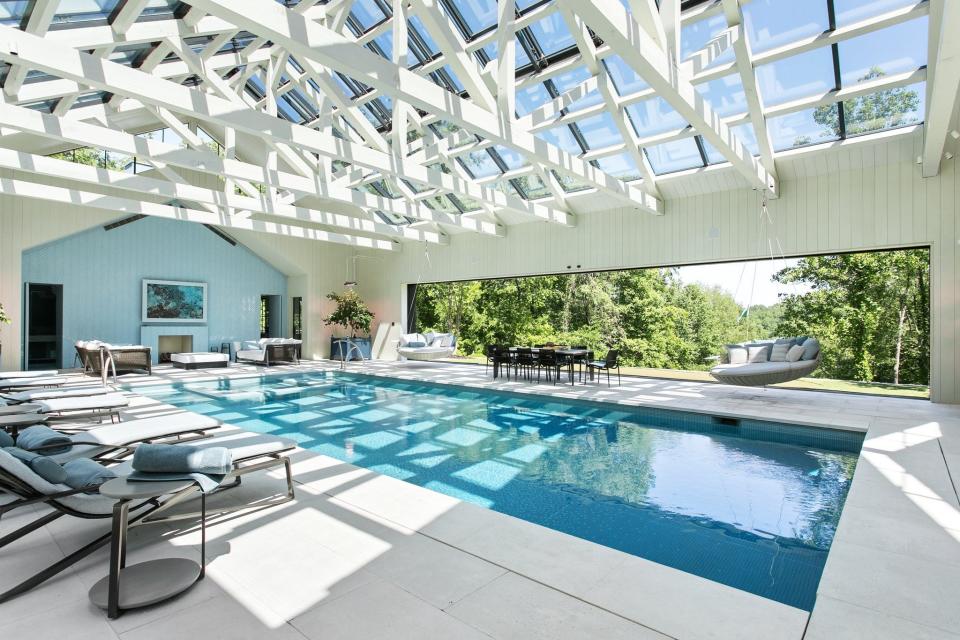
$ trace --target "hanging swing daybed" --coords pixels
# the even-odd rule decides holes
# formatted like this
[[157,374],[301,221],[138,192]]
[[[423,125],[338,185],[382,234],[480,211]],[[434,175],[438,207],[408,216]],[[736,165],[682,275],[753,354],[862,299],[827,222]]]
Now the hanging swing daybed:
[[792,381],[809,375],[820,365],[820,344],[815,338],[799,337],[801,338],[787,338],[742,344],[728,345],[720,364],[710,370],[710,374],[721,383],[742,386],[763,386]]
[[[764,386],[788,382],[810,375],[820,365],[820,344],[815,338],[804,336],[781,338],[727,345],[725,355],[721,357],[720,364],[709,370],[712,377],[722,383],[743,386]],[[770,262],[780,258],[785,267],[786,261],[779,238],[773,233],[774,225],[767,204],[767,200],[764,195],[761,199],[757,253],[761,255],[765,239]],[[757,267],[759,263],[755,261],[749,300],[738,319],[738,323],[748,316],[752,307],[758,272]],[[736,298],[744,279],[748,263],[744,262],[734,296]]]
[[456,352],[456,336],[448,333],[430,333],[424,334],[412,333],[402,335],[399,342],[398,355],[408,360],[421,361],[431,361],[449,358]]

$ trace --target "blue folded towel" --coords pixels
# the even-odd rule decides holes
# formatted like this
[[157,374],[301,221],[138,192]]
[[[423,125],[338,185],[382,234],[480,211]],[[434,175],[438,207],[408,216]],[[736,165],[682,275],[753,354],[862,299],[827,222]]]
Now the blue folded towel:
[[232,455],[226,447],[198,447],[189,445],[151,444],[141,444],[136,449],[132,463],[133,469],[140,472],[153,473],[195,473],[221,475],[229,473],[232,469]]
[[67,475],[63,467],[51,459],[33,452],[27,451],[17,447],[8,447],[3,450],[26,464],[32,471],[45,480],[53,484],[63,484]]
[[72,488],[79,489],[94,485],[98,486],[110,479],[117,477],[117,474],[113,470],[87,458],[81,458],[69,461],[62,466],[66,474],[64,484]]
[[37,451],[46,455],[60,453],[69,450],[72,444],[71,438],[44,425],[33,425],[21,431],[16,441],[18,447],[25,450]]

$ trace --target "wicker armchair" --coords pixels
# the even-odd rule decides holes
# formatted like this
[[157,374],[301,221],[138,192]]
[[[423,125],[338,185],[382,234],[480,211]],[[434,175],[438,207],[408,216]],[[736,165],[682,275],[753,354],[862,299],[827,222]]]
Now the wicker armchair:
[[148,375],[152,374],[152,357],[150,348],[141,345],[117,346],[98,341],[80,341],[75,344],[76,354],[75,361],[79,360],[83,367],[84,373],[104,377],[111,368],[115,374],[119,371],[145,371]]

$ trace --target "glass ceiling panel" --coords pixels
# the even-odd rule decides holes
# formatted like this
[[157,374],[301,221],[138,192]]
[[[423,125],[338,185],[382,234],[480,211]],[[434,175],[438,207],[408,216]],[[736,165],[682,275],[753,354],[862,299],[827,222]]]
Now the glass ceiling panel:
[[[709,42],[727,28],[726,21],[722,13],[690,23],[681,28],[681,59],[686,59],[704,47]],[[735,55],[732,46],[706,68],[732,61]]]
[[645,151],[653,169],[656,174],[664,174],[703,166],[703,161],[695,141],[692,137],[673,141],[649,147]]
[[597,160],[598,168],[607,173],[622,180],[627,181],[639,179],[642,176],[636,163],[631,155],[627,153],[623,153],[612,156],[601,158]]
[[29,4],[29,0],[5,0],[0,3],[0,24],[16,27],[19,27],[23,19]]
[[757,53],[779,47],[803,38],[821,33],[829,28],[829,21],[826,0],[754,0],[742,6],[746,31],[753,52]]
[[531,25],[529,29],[536,39],[544,55],[549,56],[565,49],[575,46],[575,41],[566,24],[559,12],[554,12],[547,17]]
[[662,98],[658,96],[639,103],[635,103],[627,106],[626,110],[637,134],[643,138],[686,127],[689,123]]
[[529,164],[519,153],[512,149],[498,145],[493,148],[497,154],[504,163],[509,171],[515,170],[526,166]]
[[637,92],[650,86],[627,65],[619,55],[614,55],[604,59],[603,63],[608,73],[613,81],[614,87],[618,94],[622,96]]
[[843,26],[863,21],[900,8],[916,5],[919,0],[834,0],[837,26]]
[[117,6],[119,0],[61,0],[51,24],[74,22],[79,22],[97,20],[106,20]]
[[549,130],[538,132],[535,135],[545,141],[558,147],[569,154],[578,155],[584,151],[574,137],[568,126],[563,125]]
[[837,127],[837,104],[815,109],[810,109],[773,118],[768,118],[767,121],[774,150],[778,151],[830,141],[839,139],[839,131]]
[[738,137],[740,141],[748,150],[753,156],[759,156],[759,146],[753,126],[749,123],[745,123],[730,128],[731,133]]
[[535,175],[524,175],[511,180],[504,191],[510,193],[514,191],[513,186],[516,185],[522,190],[522,195],[528,199],[535,199],[550,196],[551,192],[540,177]]
[[475,34],[496,24],[497,16],[497,6],[495,0],[455,0],[453,3],[456,7],[471,33]]
[[764,104],[772,106],[823,93],[835,88],[832,51],[830,47],[821,47],[807,52],[757,67],[757,76],[759,88]]
[[466,170],[475,178],[483,178],[503,173],[488,153],[484,150],[470,152],[459,157]]
[[550,101],[551,97],[542,83],[537,83],[516,91],[516,104],[518,115],[523,116],[528,114],[540,106]]
[[738,72],[708,82],[695,85],[696,89],[708,103],[713,111],[723,117],[747,112],[748,108],[741,78]]
[[622,143],[623,140],[611,115],[609,112],[604,112],[599,115],[577,121],[577,124],[590,149],[599,149]]
[[556,171],[552,171],[554,175],[560,183],[563,189],[567,192],[573,192],[585,190],[590,188],[590,186],[573,177],[568,174]]
[[925,107],[925,82],[906,87],[885,90],[856,99],[843,102],[847,136],[854,136],[918,123],[922,121]]
[[[531,61],[525,50],[515,37],[515,67],[520,68],[528,65]],[[495,42],[483,48],[484,53],[492,60],[497,59],[498,57],[498,42]]]
[[927,63],[927,42],[928,18],[924,17],[839,43],[839,57],[842,85],[847,87],[868,79],[905,72],[914,71]]
[[705,138],[701,138],[701,143],[703,146],[709,164],[716,164],[726,162],[726,158],[711,144]]
[[354,0],[351,10],[351,14],[357,21],[365,31],[382,21],[387,17],[375,0]]

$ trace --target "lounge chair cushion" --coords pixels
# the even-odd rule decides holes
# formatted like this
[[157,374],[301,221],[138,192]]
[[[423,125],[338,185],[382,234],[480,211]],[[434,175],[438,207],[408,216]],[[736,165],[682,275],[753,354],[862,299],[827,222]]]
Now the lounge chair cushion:
[[423,348],[427,346],[425,342],[418,341],[414,341],[405,345],[405,348]]
[[44,389],[7,393],[5,397],[16,402],[33,402],[31,401],[68,397],[83,397],[99,395],[104,395],[114,391],[110,386],[96,386],[71,387],[55,389]]
[[770,345],[761,345],[751,344],[746,347],[747,351],[747,361],[751,363],[760,363],[769,361],[769,357]]
[[11,447],[15,445],[14,438],[5,431],[0,430],[0,448]]
[[45,425],[38,424],[24,429],[17,438],[17,446],[22,449],[45,454],[59,453],[68,450],[72,443],[70,436],[61,433]]
[[90,459],[81,458],[66,463],[62,467],[65,472],[65,478],[63,483],[72,488],[79,489],[94,485],[98,486],[110,479],[117,477],[117,473],[112,469],[104,466]]
[[803,343],[804,351],[802,359],[805,360],[812,360],[816,358],[820,350],[820,342],[814,338],[809,338]]
[[25,463],[32,471],[48,482],[53,483],[63,483],[66,478],[66,472],[61,465],[50,459],[39,454],[16,447],[9,447],[4,450],[10,455]]
[[133,443],[174,437],[201,431],[208,432],[219,428],[222,423],[217,419],[190,412],[181,412],[176,414],[137,419],[115,424],[105,424],[70,436],[73,444],[69,451],[50,456],[62,464],[70,460],[83,457],[91,457]]
[[795,362],[799,361],[802,357],[804,352],[804,347],[799,344],[794,344],[788,351],[786,358],[786,362]]
[[71,411],[115,410],[129,405],[129,400],[123,393],[109,393],[104,395],[85,397],[74,397],[60,398],[38,401],[41,413],[55,413]]

